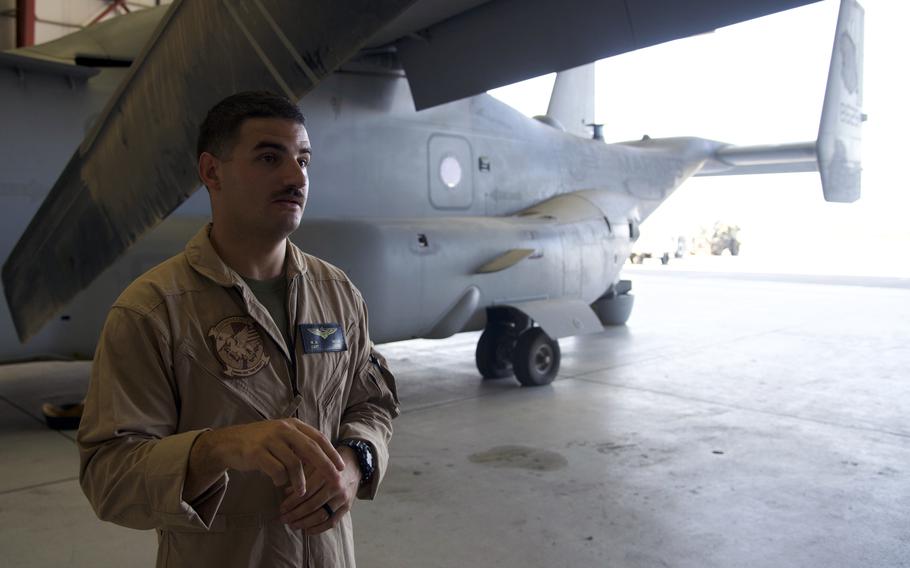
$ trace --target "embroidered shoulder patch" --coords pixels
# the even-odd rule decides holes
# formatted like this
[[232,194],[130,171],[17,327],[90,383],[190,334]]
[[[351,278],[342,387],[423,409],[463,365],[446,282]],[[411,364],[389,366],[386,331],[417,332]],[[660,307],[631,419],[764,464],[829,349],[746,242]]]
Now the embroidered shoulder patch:
[[213,327],[209,332],[209,337],[213,338],[216,355],[223,365],[225,374],[231,377],[247,377],[256,373],[269,362],[269,356],[265,354],[263,343],[260,335],[252,318],[239,316],[235,316],[224,319]]
[[330,352],[342,352],[347,350],[343,327],[336,323],[315,323],[311,324],[299,324],[302,339],[304,352],[308,354]]

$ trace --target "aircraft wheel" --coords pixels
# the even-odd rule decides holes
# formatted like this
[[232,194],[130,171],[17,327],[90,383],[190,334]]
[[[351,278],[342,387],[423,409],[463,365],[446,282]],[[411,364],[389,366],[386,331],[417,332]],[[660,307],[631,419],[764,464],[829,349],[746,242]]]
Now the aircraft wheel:
[[630,316],[634,303],[634,296],[629,293],[614,296],[610,298],[601,298],[592,303],[591,307],[601,322],[603,326],[624,325]]
[[511,357],[513,348],[515,344],[515,338],[508,328],[501,326],[492,326],[485,329],[478,342],[475,353],[475,360],[478,370],[484,379],[496,379],[508,377],[513,374],[513,367]]
[[666,265],[669,263],[670,258],[669,253],[664,253],[661,257],[661,264]]
[[523,386],[543,386],[551,383],[558,373],[561,355],[558,341],[550,338],[540,327],[527,329],[519,338],[514,349],[512,362],[516,377]]

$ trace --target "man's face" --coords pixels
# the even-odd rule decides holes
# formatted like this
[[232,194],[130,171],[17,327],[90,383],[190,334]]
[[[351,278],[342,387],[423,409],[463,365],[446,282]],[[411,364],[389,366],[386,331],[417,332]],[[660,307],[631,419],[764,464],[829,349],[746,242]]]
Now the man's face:
[[215,223],[225,223],[232,232],[236,231],[249,236],[280,240],[292,233],[299,225],[308,194],[308,166],[311,156],[309,138],[304,126],[292,120],[273,118],[255,118],[245,120],[240,126],[233,145],[224,160],[216,160],[218,173],[218,188],[212,188],[213,213]]

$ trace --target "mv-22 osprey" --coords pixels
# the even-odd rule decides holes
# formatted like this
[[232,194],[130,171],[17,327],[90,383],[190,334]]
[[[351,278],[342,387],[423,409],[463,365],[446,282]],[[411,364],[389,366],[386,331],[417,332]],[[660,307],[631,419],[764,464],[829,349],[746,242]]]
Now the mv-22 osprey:
[[[62,171],[34,218],[26,203],[6,200],[4,248],[21,234],[2,271],[12,321],[26,347],[16,346],[11,324],[2,330],[2,358],[43,353],[91,353],[109,304],[135,276],[178,251],[208,217],[204,192],[187,200],[196,188],[194,141],[203,112],[223,96],[240,90],[269,89],[299,99],[314,146],[310,203],[294,242],[345,269],[367,299],[374,342],[447,337],[462,331],[483,329],[476,350],[477,368],[486,379],[515,375],[523,385],[547,385],[557,374],[560,361],[558,338],[595,332],[626,321],[632,307],[630,284],[619,276],[642,222],[690,176],[820,170],[825,199],[849,203],[859,198],[863,11],[854,0],[842,0],[817,142],[767,146],[738,146],[697,138],[646,139],[609,145],[588,129],[593,115],[592,60],[804,4],[807,0],[668,1],[610,2],[525,0],[280,2],[267,0],[177,1],[167,9],[139,12],[41,46],[1,54],[4,126],[16,141],[4,141],[3,185],[39,199],[44,178]],[[483,90],[557,69],[571,69],[557,75],[547,115],[532,120],[485,94]],[[64,168],[62,162],[89,123],[87,135]]]

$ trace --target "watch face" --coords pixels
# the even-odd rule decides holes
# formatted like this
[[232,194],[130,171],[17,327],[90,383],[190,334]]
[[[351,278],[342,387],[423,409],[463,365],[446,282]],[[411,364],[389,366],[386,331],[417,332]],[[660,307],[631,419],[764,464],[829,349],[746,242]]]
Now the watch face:
[[372,448],[368,443],[362,443],[361,447],[365,457],[365,461],[369,464],[370,467],[373,467],[374,463],[374,458]]
[[371,478],[374,471],[374,458],[372,448],[370,444],[361,440],[355,440],[349,444],[357,453],[360,464],[362,476],[361,483],[367,483]]

